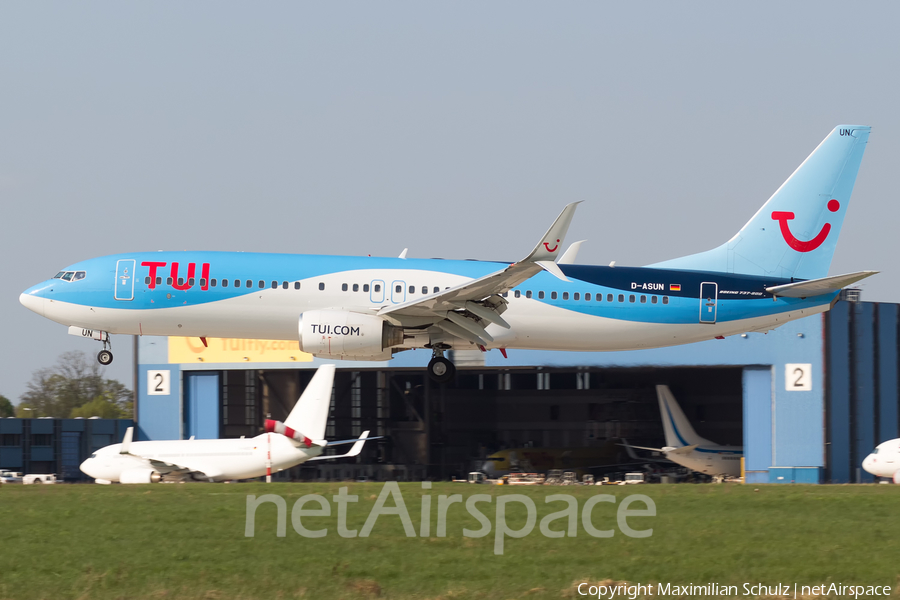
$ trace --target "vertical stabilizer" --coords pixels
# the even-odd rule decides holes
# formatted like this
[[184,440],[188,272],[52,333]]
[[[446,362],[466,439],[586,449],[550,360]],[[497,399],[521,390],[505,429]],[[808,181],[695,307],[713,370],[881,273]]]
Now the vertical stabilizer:
[[335,370],[334,364],[320,366],[287,418],[283,423],[293,429],[301,432],[306,436],[314,440],[321,440],[324,436],[330,408]]
[[650,267],[720,272],[802,279],[815,279],[827,276],[871,128],[858,125],[839,125],[831,132],[734,237],[724,244],[711,250],[654,264]]
[[664,385],[657,385],[656,387],[665,434],[667,447],[676,448],[695,445],[713,444],[711,442],[697,435],[678,404],[668,386]]

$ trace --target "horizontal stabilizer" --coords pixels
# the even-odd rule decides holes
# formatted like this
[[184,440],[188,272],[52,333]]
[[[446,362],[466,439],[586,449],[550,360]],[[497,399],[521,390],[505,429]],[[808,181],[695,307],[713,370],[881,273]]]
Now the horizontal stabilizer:
[[667,454],[685,455],[693,452],[693,450],[697,448],[698,444],[692,444],[692,445],[675,448],[670,448],[667,450]]
[[846,286],[878,273],[878,271],[864,271],[854,273],[834,276],[770,287],[765,290],[775,296],[797,298],[803,298],[836,292]]
[[353,445],[348,453],[341,455],[317,456],[309,459],[308,461],[346,458],[353,457],[359,455],[365,442],[370,439],[380,439],[381,436],[372,438],[367,437],[370,431],[366,429],[358,439],[352,440],[346,440],[335,442],[328,442],[323,445],[329,446],[353,443]]

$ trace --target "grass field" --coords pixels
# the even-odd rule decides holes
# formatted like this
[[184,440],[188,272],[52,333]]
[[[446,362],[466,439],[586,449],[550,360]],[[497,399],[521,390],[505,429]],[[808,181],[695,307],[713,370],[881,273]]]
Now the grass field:
[[[579,598],[574,585],[608,579],[641,583],[802,584],[836,583],[897,586],[900,569],[900,486],[801,486],[663,485],[626,487],[506,487],[437,483],[429,491],[416,484],[400,484],[417,537],[407,537],[398,515],[380,516],[368,537],[342,538],[337,533],[337,504],[331,501],[341,484],[252,484],[228,485],[200,484],[131,486],[62,485],[52,486],[3,486],[0,495],[0,598],[207,598],[211,599],[342,598]],[[494,524],[490,534],[480,538],[463,537],[462,529],[479,530],[480,524],[459,502],[448,509],[446,537],[436,537],[438,495],[490,494],[494,500],[478,507],[494,523],[497,496],[523,493],[534,500],[538,519],[565,508],[564,502],[544,503],[547,495],[569,493],[578,501],[577,537],[547,538],[537,529],[521,539],[505,538],[502,556],[495,554]],[[309,529],[328,528],[328,534],[316,540],[300,536],[292,528],[291,509],[297,498],[316,493],[330,500],[331,517],[303,517],[302,524]],[[629,517],[628,524],[635,529],[653,528],[652,537],[627,538],[617,526],[616,511],[621,500],[633,493],[647,494],[655,502],[656,516]],[[263,503],[256,513],[255,537],[245,537],[247,495],[277,494],[287,500],[287,536],[276,537],[276,505]],[[344,484],[360,501],[348,505],[347,528],[361,530],[382,489],[381,483]],[[592,516],[596,529],[614,529],[613,538],[592,538],[581,524],[581,509],[587,499],[600,492],[614,495],[618,503],[597,503]],[[526,506],[514,502],[507,504],[507,526],[518,530],[526,521]],[[430,535],[419,537],[421,496],[431,496]],[[554,521],[551,529],[565,531],[567,520]]]

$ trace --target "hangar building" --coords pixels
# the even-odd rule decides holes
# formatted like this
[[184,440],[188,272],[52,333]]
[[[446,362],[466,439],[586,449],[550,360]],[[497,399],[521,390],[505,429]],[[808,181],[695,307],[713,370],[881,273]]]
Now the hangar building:
[[[635,445],[658,447],[665,445],[655,390],[656,384],[667,383],[700,436],[721,444],[744,445],[746,480],[753,483],[871,482],[873,478],[858,467],[877,442],[898,436],[898,330],[900,305],[858,302],[858,294],[846,293],[832,311],[787,324],[768,334],[751,333],[683,346],[626,352],[590,353],[509,350],[507,359],[498,352],[456,352],[457,377],[448,384],[434,384],[424,371],[431,354],[424,351],[401,352],[387,362],[339,362],[327,437],[346,439],[368,429],[387,438],[368,445],[355,462],[337,461],[297,469],[291,477],[344,479],[364,475],[380,479],[464,476],[481,459],[499,449],[527,446],[551,448],[597,447],[622,438]],[[321,361],[299,351],[298,343],[214,338],[204,347],[200,339],[147,337],[136,338],[136,417],[139,439],[173,439],[257,436],[266,417],[283,420]]]

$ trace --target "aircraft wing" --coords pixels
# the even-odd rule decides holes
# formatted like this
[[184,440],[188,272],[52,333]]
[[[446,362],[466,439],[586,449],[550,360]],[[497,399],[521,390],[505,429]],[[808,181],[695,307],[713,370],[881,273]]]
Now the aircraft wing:
[[[433,317],[439,326],[449,333],[480,343],[493,340],[478,323],[478,319],[499,325],[508,329],[509,325],[499,315],[498,306],[505,306],[505,301],[479,304],[491,296],[504,293],[544,270],[567,282],[565,276],[554,261],[570,224],[578,202],[566,206],[530,254],[519,262],[513,263],[494,273],[409,302],[383,308],[376,314],[416,317]],[[460,309],[467,309],[476,319],[468,318],[459,313],[447,314]]]
[[132,452],[130,447],[133,440],[133,427],[129,427],[126,431],[119,453],[137,457],[144,460],[156,471],[162,475],[176,475],[180,476],[197,475],[210,479],[219,475],[219,472],[204,471],[178,464],[163,461],[146,457]]
[[878,273],[878,271],[864,271],[853,273],[775,286],[766,288],[766,291],[776,296],[802,298],[839,291],[846,286]]

